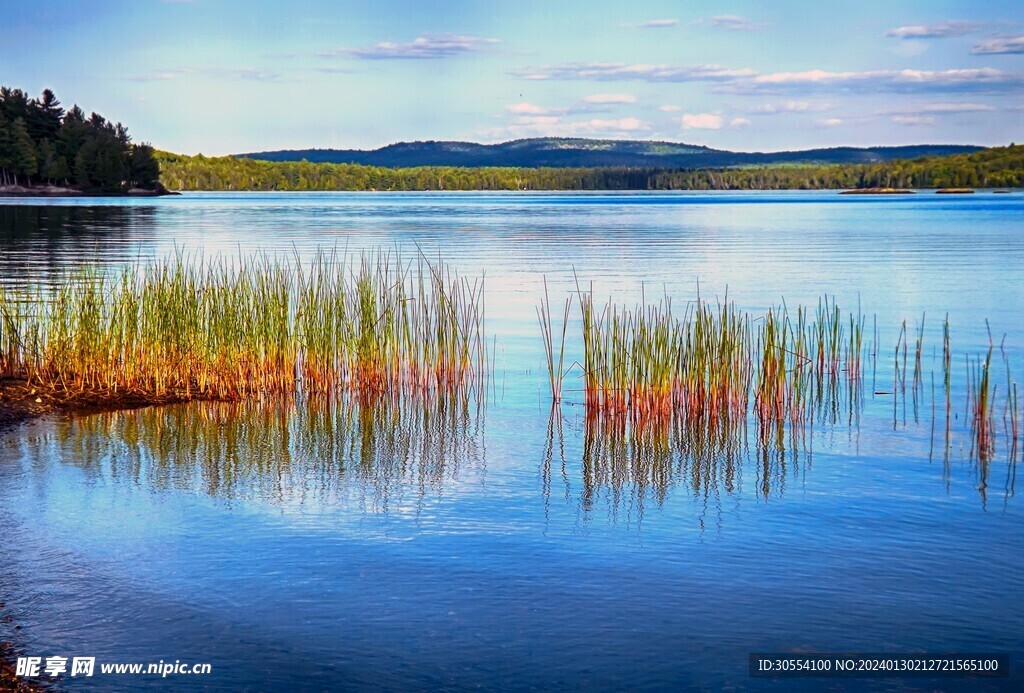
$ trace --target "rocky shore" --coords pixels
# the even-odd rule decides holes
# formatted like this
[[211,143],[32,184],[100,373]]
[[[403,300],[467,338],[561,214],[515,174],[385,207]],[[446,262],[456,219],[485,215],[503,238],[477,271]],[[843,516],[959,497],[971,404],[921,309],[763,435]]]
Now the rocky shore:
[[122,192],[87,192],[77,188],[52,185],[29,186],[13,185],[0,185],[0,196],[33,197],[78,197],[82,196],[97,197],[154,197],[181,194],[167,189],[161,185],[154,189],[132,188]]

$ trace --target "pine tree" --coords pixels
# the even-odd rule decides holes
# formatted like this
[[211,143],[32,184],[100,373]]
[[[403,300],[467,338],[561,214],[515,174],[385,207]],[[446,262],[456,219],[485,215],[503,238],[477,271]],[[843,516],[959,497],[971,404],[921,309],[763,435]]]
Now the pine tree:
[[54,140],[59,132],[64,114],[64,110],[59,101],[50,89],[44,89],[39,99],[33,102],[33,109],[36,114],[35,118],[39,135],[33,134],[34,138],[41,140],[46,139]]
[[54,183],[65,180],[70,177],[70,171],[64,157],[57,152],[55,146],[51,143],[49,139],[44,139],[40,144],[38,149],[39,171],[40,177]]
[[95,145],[93,141],[89,141],[80,147],[77,154],[74,159],[73,172],[76,183],[83,188],[87,190],[93,188],[93,182],[92,173],[95,168]]
[[22,118],[18,118],[10,125],[10,137],[12,144],[12,169],[14,173],[16,184],[18,175],[25,176],[26,180],[37,173],[38,169],[35,147]]
[[13,140],[10,123],[1,111],[0,114],[0,184],[8,185],[12,174],[14,163],[14,149]]
[[70,166],[75,164],[80,149],[85,143],[90,131],[89,127],[85,120],[84,112],[76,105],[64,117],[58,136],[56,144],[58,152]]
[[148,144],[132,145],[129,163],[129,179],[132,186],[150,189],[154,189],[158,183],[160,171],[159,165],[155,157],[153,147]]

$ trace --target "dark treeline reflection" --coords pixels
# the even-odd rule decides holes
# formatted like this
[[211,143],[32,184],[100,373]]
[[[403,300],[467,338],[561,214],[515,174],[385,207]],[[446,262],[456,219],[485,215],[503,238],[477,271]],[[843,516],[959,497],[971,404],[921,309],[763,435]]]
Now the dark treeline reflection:
[[[57,422],[52,444],[60,447],[59,458],[81,467],[94,478],[108,477],[152,489],[197,491],[225,499],[258,500],[286,506],[318,506],[349,501],[375,511],[387,511],[389,502],[401,503],[441,491],[468,468],[483,468],[482,416],[476,405],[461,399],[352,400],[340,397],[280,399],[273,402],[197,403],[100,414]],[[43,455],[52,454],[45,445],[38,448]]]
[[145,205],[0,205],[0,282],[23,282],[30,279],[37,283],[69,266],[83,262],[118,262],[131,259],[137,251],[136,244],[152,235],[156,225],[156,208]]
[[[673,417],[642,419],[618,416],[588,416],[583,421],[583,447],[579,475],[578,501],[585,517],[604,507],[613,518],[622,513],[633,519],[641,520],[647,505],[663,505],[671,494],[687,494],[707,505],[717,503],[722,497],[741,494],[745,483],[753,484],[752,492],[765,498],[784,494],[788,480],[811,466],[810,434],[807,427],[780,422],[767,429],[758,425],[749,430],[746,420]],[[548,423],[548,438],[543,465],[544,499],[549,503],[553,481],[564,485],[566,501],[576,495],[573,465],[566,460],[562,416],[554,409]]]

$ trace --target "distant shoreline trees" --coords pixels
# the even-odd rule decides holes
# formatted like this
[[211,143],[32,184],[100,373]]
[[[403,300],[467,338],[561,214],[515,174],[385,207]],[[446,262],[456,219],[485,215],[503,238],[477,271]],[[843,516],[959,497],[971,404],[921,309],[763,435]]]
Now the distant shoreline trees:
[[438,166],[395,168],[350,164],[269,161],[230,157],[188,156],[156,151],[148,144],[133,144],[126,128],[95,113],[88,116],[77,105],[66,111],[49,88],[37,98],[30,98],[20,89],[0,86],[0,186],[24,186],[31,193],[46,184],[73,187],[85,193],[125,193],[134,187],[163,193],[165,188],[184,190],[292,191],[569,190],[742,190],[979,187],[1024,187],[1024,146],[1013,145],[948,156],[932,156],[870,164],[800,164],[683,169],[640,167],[562,168],[466,167]]
[[66,112],[51,90],[45,89],[39,98],[29,98],[23,90],[0,86],[0,185],[19,185],[28,188],[44,184],[74,186],[86,192],[107,193],[124,192],[131,188],[156,189],[159,185],[160,170],[153,148],[148,144],[133,144],[126,128],[120,123],[112,123],[96,112],[87,117],[77,105]]
[[593,168],[429,167],[391,168],[351,164],[296,162],[273,162],[243,158],[191,156],[157,152],[162,181],[168,188],[184,190],[316,191],[543,190],[734,190],[845,189],[881,187],[918,188],[964,187],[1024,187],[1024,146],[1011,145],[964,154],[926,157],[873,164],[784,165],[691,169],[635,168]]

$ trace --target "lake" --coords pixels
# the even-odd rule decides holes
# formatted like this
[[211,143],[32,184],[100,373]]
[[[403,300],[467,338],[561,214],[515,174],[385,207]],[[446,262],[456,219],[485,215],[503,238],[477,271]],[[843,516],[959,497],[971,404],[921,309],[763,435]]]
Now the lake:
[[[0,635],[29,655],[95,656],[99,662],[210,662],[210,676],[65,678],[66,689],[132,690],[148,686],[211,690],[552,688],[818,690],[822,684],[871,690],[1018,689],[1024,680],[1024,511],[1015,495],[1017,460],[1004,417],[1005,392],[1024,375],[1024,195],[853,196],[797,191],[730,193],[196,193],[160,199],[0,200],[0,281],[10,286],[44,285],[65,270],[91,262],[108,266],[179,254],[188,261],[262,252],[306,258],[323,248],[440,257],[463,276],[486,276],[486,328],[492,367],[486,395],[471,402],[358,403],[342,399],[193,404],[34,421],[0,434],[0,593],[13,622],[0,624]],[[584,413],[578,369],[566,376],[564,402],[552,411],[537,315],[545,278],[555,304],[585,285],[603,302],[723,300],[752,311],[830,301],[867,317],[865,379],[857,396],[810,426],[769,444],[750,432],[728,441],[695,438],[684,429],[618,434],[593,426]],[[1011,680],[777,680],[748,678],[749,652],[1009,652]],[[994,342],[997,438],[991,455],[977,455],[966,408],[968,368],[990,348]],[[893,382],[904,321],[912,350],[922,320],[923,382]],[[952,349],[951,421],[946,433],[941,330],[948,315]],[[565,363],[581,358],[579,305],[573,305]]]

